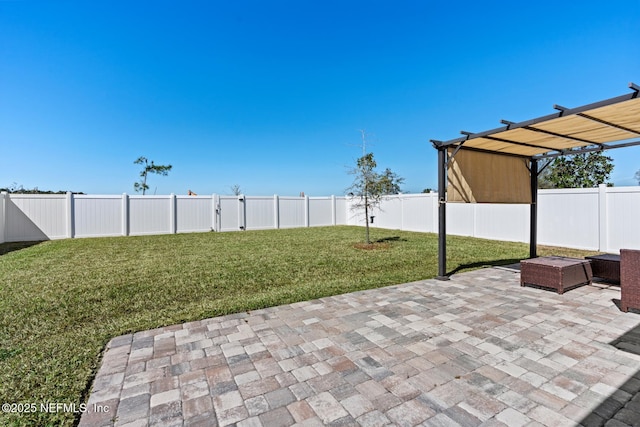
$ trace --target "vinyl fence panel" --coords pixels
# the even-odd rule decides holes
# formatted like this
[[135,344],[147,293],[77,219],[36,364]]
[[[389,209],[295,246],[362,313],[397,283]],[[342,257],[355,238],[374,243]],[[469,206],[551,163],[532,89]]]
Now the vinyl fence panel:
[[302,197],[281,197],[279,199],[279,216],[280,228],[290,228],[305,227],[306,198]]
[[211,231],[214,227],[213,222],[213,209],[212,196],[176,196],[176,232],[180,233],[199,232]]
[[373,222],[371,222],[371,218],[368,219],[371,225],[382,228],[397,229],[403,229],[403,212],[402,199],[399,197],[388,197],[383,199],[377,208],[370,212],[369,217],[373,216]]
[[74,202],[75,237],[86,237],[117,236],[122,234],[122,196],[116,195],[75,195]]
[[620,248],[631,249],[640,249],[640,187],[623,187],[617,188],[608,188],[606,193],[606,210],[603,214],[606,218],[606,228],[602,234],[604,242],[601,243],[607,252],[618,252]]
[[171,221],[174,216],[171,211],[171,200],[170,196],[129,196],[129,235],[136,235],[165,234],[171,233],[172,229]]
[[403,195],[401,199],[403,203],[403,229],[408,231],[425,232],[437,232],[437,195],[433,194],[422,194],[418,195]]
[[42,195],[20,194],[11,194],[6,203],[6,223],[5,227],[6,241],[10,242],[23,241],[34,241],[72,237],[69,225],[70,219],[67,195]]
[[346,197],[335,197],[336,202],[335,211],[336,225],[347,225],[348,223],[347,217],[348,207],[348,203]]
[[316,226],[328,226],[333,225],[334,217],[333,208],[334,210],[333,199],[330,197],[314,197],[308,199],[309,207],[309,226],[313,227]]
[[274,197],[267,197],[245,196],[246,222],[246,229],[250,230],[271,229],[275,228]]
[[[433,232],[437,231],[437,197],[435,194],[402,194],[404,195],[388,196],[382,199],[380,205],[374,209],[370,216],[374,216],[374,221],[370,225],[380,228],[399,229],[408,231],[427,232]],[[364,225],[364,216],[362,211],[350,212],[351,221],[349,223],[355,225]]]
[[565,246],[569,245],[574,248],[589,250],[599,250],[599,213],[598,202],[599,192],[597,188],[583,189],[541,190],[538,195],[538,244],[557,246]]
[[447,206],[446,215],[447,234],[475,237],[475,214],[476,204],[458,203],[449,203]]
[[530,205],[516,204],[475,204],[474,221],[475,237],[498,240],[502,240],[522,242],[529,242],[530,220]]

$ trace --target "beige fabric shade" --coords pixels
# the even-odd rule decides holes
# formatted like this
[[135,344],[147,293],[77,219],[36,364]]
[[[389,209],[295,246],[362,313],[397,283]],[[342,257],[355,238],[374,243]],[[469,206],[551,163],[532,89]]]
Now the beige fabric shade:
[[588,106],[573,110],[564,110],[557,114],[516,124],[509,124],[505,127],[491,131],[475,134],[446,143],[447,146],[457,146],[462,144],[464,148],[473,148],[486,151],[530,157],[551,152],[558,152],[573,149],[577,147],[602,146],[603,149],[610,148],[608,144],[640,137],[640,98],[634,97],[617,103],[592,108]]
[[449,165],[447,198],[448,202],[485,203],[531,203],[529,160],[520,158],[466,150],[461,150],[451,161]]

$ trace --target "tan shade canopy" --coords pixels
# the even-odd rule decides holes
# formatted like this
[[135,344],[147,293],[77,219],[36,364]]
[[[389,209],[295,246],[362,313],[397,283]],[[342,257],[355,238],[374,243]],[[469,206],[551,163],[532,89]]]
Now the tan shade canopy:
[[561,154],[575,148],[601,149],[616,148],[610,144],[633,139],[640,136],[640,100],[637,96],[636,86],[632,85],[634,93],[573,109],[567,109],[556,106],[561,112],[555,114],[519,123],[502,122],[508,126],[481,133],[469,134],[465,137],[443,143],[434,142],[435,146],[442,145],[456,147],[461,145],[465,149],[472,149],[526,157],[540,156],[552,153]]

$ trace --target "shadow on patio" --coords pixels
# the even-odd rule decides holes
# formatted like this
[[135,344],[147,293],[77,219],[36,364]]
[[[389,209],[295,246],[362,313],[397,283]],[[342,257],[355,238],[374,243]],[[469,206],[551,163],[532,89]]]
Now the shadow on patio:
[[465,264],[460,265],[446,274],[450,276],[466,270],[474,270],[479,268],[492,267],[501,267],[519,271],[521,266],[519,264],[521,260],[520,258],[511,258],[507,259],[488,260]]
[[[619,422],[612,425],[621,426],[627,425],[634,426],[640,426],[640,371],[636,371],[634,375],[630,378],[605,400],[600,404],[587,416],[579,423],[586,427],[609,425],[608,421],[614,420]],[[609,343],[620,350],[640,356],[640,326],[637,326],[618,338]],[[615,300],[614,301],[619,307],[619,301]]]

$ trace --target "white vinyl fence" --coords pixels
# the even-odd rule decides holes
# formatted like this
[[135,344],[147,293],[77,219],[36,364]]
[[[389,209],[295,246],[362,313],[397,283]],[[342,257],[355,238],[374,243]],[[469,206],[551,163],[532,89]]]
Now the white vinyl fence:
[[[599,188],[579,189],[538,190],[538,244],[614,253],[623,248],[640,249],[640,187],[607,187],[602,184]],[[529,242],[530,205],[520,204],[481,204],[447,203],[447,234],[507,241]],[[438,211],[437,194],[431,194],[400,195],[387,198],[372,214],[374,227],[438,233]],[[348,223],[355,225],[364,222],[363,214],[351,212]]]
[[[0,242],[31,241],[66,238],[270,229],[340,225],[364,225],[364,212],[352,210],[350,200],[344,197],[226,196],[190,196],[172,195],[152,196],[114,195],[29,195],[0,193]],[[640,248],[640,187],[601,187],[590,189],[540,190],[538,196],[538,244],[618,253],[620,248]],[[529,205],[511,204],[475,204],[451,203],[447,206],[447,234],[470,236],[497,240],[529,242]],[[437,194],[422,194],[389,196],[373,213],[373,227],[435,233],[438,229]]]
[[194,232],[251,230],[321,226],[346,224],[347,201],[345,197],[285,197],[221,196],[217,195],[201,196],[161,195],[157,196],[111,195],[75,195],[70,193],[57,195],[7,194],[3,192],[0,196],[0,242],[31,241],[70,238],[185,233]]

